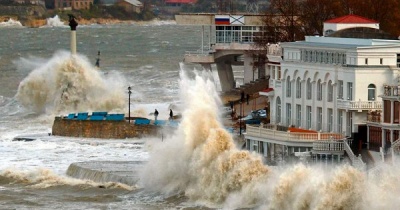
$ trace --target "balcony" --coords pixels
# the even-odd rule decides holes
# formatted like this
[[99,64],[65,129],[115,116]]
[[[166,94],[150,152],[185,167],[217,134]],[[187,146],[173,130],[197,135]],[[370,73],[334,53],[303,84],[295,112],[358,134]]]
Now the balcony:
[[246,125],[246,136],[261,137],[270,140],[285,142],[291,141],[292,142],[299,142],[312,143],[318,141],[328,140],[332,141],[337,140],[341,140],[346,139],[344,135],[337,133],[321,133],[319,132],[315,133],[309,132],[311,133],[301,132],[291,132],[279,130],[279,126],[269,124],[262,127],[260,126]]
[[342,100],[338,99],[337,102],[337,106],[339,109],[352,110],[360,110],[358,111],[365,110],[381,110],[382,108],[382,101],[354,101]]
[[400,96],[400,85],[395,85],[389,86],[391,85],[385,85],[384,88],[384,94],[382,95],[387,96],[392,96],[396,97]]

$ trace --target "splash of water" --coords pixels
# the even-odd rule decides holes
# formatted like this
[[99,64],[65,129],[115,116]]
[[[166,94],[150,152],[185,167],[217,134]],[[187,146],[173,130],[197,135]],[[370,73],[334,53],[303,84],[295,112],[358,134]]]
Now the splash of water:
[[[151,153],[151,157],[143,172],[142,180],[145,187],[152,190],[158,190],[168,193],[176,193],[183,192],[192,200],[205,203],[212,203],[216,204],[224,202],[230,193],[236,192],[240,192],[248,186],[268,176],[269,168],[263,165],[261,158],[246,151],[237,150],[230,134],[223,128],[218,115],[218,108],[221,103],[213,82],[210,75],[202,75],[196,74],[193,80],[189,79],[188,75],[181,71],[181,81],[180,85],[182,102],[184,102],[183,118],[181,124],[173,138],[166,140],[164,144],[154,147]],[[250,200],[243,205],[249,205],[254,201]],[[151,176],[151,174],[157,174],[157,176]]]
[[10,18],[9,20],[4,22],[0,22],[0,27],[23,27],[23,25],[18,21],[14,20]]
[[93,187],[101,187],[109,189],[114,189],[118,188],[127,190],[131,191],[135,189],[134,187],[119,183],[110,182],[104,183],[99,183],[88,180],[83,180],[66,177],[61,176],[57,175],[49,169],[41,169],[39,168],[33,171],[27,171],[29,172],[9,168],[0,172],[0,180],[6,178],[10,179],[9,183],[19,183],[26,184],[33,188],[46,188],[56,186],[68,185],[70,186]]
[[47,22],[45,27],[67,27],[69,26],[65,25],[63,21],[61,21],[58,15],[56,15],[52,18],[47,18],[46,20]]
[[170,137],[161,142],[153,143],[151,147],[149,161],[142,172],[140,184],[147,190],[161,192],[167,195],[185,194],[191,201],[210,207],[229,209],[245,208],[290,210],[295,209],[304,210],[308,209],[319,210],[353,209],[357,210],[370,209],[397,209],[400,202],[399,164],[387,168],[378,175],[374,176],[363,173],[348,165],[336,166],[328,168],[317,165],[312,166],[300,164],[281,167],[270,167],[263,165],[260,155],[236,149],[232,137],[223,128],[218,116],[217,111],[220,101],[214,86],[208,76],[197,74],[193,79],[181,71],[180,91],[184,108],[182,121],[177,131]]
[[47,62],[35,69],[20,83],[16,97],[22,105],[38,113],[62,114],[70,112],[85,111],[96,111],[100,110],[107,111],[121,111],[125,106],[125,81],[121,76],[107,73],[107,77],[89,63],[86,57],[79,55],[72,55],[68,52],[59,51]]

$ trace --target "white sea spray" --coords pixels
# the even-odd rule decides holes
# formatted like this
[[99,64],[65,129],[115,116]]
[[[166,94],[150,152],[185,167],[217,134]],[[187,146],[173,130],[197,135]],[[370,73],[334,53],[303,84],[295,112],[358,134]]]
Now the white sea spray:
[[54,56],[45,63],[34,69],[20,84],[16,95],[21,104],[37,113],[48,113],[53,114],[66,113],[74,111],[100,111],[122,110],[126,108],[125,80],[119,75],[105,75],[88,62],[86,57],[79,55],[72,55],[68,52],[62,51],[54,53]]
[[327,209],[331,210],[340,209],[394,209],[400,204],[400,200],[395,196],[400,194],[400,186],[396,175],[398,171],[395,167],[387,166],[377,179],[346,164],[327,167],[319,165],[309,165],[299,164],[276,167],[270,167],[263,164],[262,157],[257,154],[237,149],[230,134],[226,132],[222,125],[217,112],[220,103],[218,95],[209,75],[197,73],[192,79],[182,70],[180,86],[182,103],[184,108],[182,122],[174,135],[159,143],[152,144],[149,161],[141,174],[141,185],[147,190],[161,192],[167,195],[184,194],[193,202],[198,204],[225,209],[249,208],[262,209],[286,210]]

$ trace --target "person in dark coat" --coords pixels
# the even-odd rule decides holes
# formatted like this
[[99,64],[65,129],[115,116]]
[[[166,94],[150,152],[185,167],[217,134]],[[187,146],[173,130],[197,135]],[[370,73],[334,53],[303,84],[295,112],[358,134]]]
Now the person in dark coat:
[[172,120],[173,118],[173,112],[171,108],[170,110],[169,119]]
[[154,114],[155,118],[155,122],[156,121],[159,114],[158,110],[156,108]]

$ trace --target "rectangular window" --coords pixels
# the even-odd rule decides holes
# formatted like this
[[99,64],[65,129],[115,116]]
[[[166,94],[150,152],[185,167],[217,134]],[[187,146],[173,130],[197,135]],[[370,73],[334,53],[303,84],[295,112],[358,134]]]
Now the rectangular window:
[[368,58],[365,58],[365,63],[367,66],[368,62]]
[[322,107],[317,107],[317,129],[318,131],[322,130]]
[[353,87],[351,82],[348,82],[347,85],[347,99],[349,100],[353,100],[353,93],[352,90],[353,92]]
[[291,97],[291,90],[292,92],[291,87],[291,83],[290,78],[289,76],[286,82],[288,83],[286,83],[287,85],[286,84],[287,88],[286,91],[286,95],[287,97]]
[[278,80],[282,79],[281,78],[281,68],[282,67],[278,66]]
[[312,123],[311,125],[312,119],[312,113],[311,106],[307,106],[306,108],[307,118],[307,124],[306,128],[309,129],[311,129]]
[[308,53],[309,55],[308,51],[305,51],[304,55],[305,54],[304,58],[306,59],[304,59],[306,63],[307,61],[308,63],[308,57],[309,57]]
[[332,102],[333,100],[333,86],[331,82],[329,82],[328,85],[328,102]]
[[317,100],[320,101],[322,100],[322,83],[319,81],[317,84]]
[[310,80],[307,80],[307,88],[306,86],[307,90],[307,99],[310,100],[312,99],[312,84]]
[[301,92],[302,90],[301,85],[301,81],[298,79],[296,82],[296,98],[301,98]]
[[341,110],[339,110],[338,113],[338,133],[342,133],[343,131],[342,127],[343,125],[343,114]]
[[286,124],[287,126],[292,125],[291,116],[291,104],[287,103],[286,106],[286,117],[287,121]]
[[383,58],[380,58],[380,63],[382,66],[383,62]]
[[296,118],[297,116],[296,121],[296,127],[301,127],[301,105],[297,104],[296,107]]
[[333,130],[333,110],[329,108],[328,109],[328,123],[327,121],[328,125],[328,132],[332,132]]
[[343,99],[343,80],[338,80],[338,99]]

